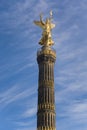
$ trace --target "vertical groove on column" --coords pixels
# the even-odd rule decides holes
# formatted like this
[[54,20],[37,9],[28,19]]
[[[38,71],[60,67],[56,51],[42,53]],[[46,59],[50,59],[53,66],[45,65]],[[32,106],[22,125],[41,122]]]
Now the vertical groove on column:
[[52,126],[52,113],[51,115],[51,128]]
[[47,128],[48,126],[48,112],[47,114]]
[[45,103],[45,91],[43,86],[43,103]]
[[40,80],[40,73],[41,67],[39,65],[39,82]]
[[54,81],[54,73],[53,69],[54,65],[52,63],[52,77]]
[[50,115],[50,128],[51,126],[51,113]]
[[45,113],[43,116],[43,122],[44,120],[43,126],[45,126]]
[[49,71],[50,77],[49,75],[51,81],[51,64],[49,64]]
[[49,79],[49,63],[48,65],[48,81]]
[[50,99],[49,94],[50,96],[49,88],[48,89],[48,104]]
[[47,89],[47,93],[46,91],[47,95],[47,100],[46,100],[48,104],[48,87]]
[[45,65],[45,69],[46,69],[45,73],[46,77],[45,75],[45,80],[47,80],[47,62]]
[[50,79],[50,63],[49,65],[49,81]]
[[41,80],[44,80],[44,62],[43,64],[43,71],[42,69],[43,73],[43,79]]
[[53,128],[53,124],[52,117],[53,115],[51,115],[51,120],[52,126]]
[[48,63],[47,66],[47,81],[48,79],[48,75],[49,77],[48,72]]
[[53,69],[52,67],[52,62],[51,64],[51,80],[53,80],[52,70],[53,72],[52,68]]
[[45,115],[45,127],[47,125],[46,118],[46,112]]

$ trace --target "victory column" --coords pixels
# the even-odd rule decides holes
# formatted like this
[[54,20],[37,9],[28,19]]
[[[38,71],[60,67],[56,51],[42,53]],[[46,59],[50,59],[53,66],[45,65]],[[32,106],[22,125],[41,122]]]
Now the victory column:
[[56,25],[52,23],[52,10],[50,13],[50,17],[43,21],[42,16],[41,14],[40,17],[40,21],[34,21],[34,22],[37,26],[41,27],[42,31],[42,37],[39,42],[39,43],[42,47],[41,48],[37,53],[37,60],[39,69],[38,84],[38,102],[37,119],[37,130],[56,130],[55,121],[55,102],[54,85],[54,65],[56,58],[56,53],[51,47],[54,43],[54,41],[52,39],[52,34],[51,32],[52,30],[55,26]]

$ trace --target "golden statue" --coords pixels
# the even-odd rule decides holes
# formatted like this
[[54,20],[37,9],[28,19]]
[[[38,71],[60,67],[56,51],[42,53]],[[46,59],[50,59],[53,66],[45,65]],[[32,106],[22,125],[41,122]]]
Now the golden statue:
[[54,44],[54,40],[53,42],[52,37],[51,31],[55,26],[56,25],[52,23],[52,11],[50,11],[50,17],[45,20],[47,21],[43,21],[42,18],[42,13],[40,16],[40,21],[34,21],[34,23],[38,26],[39,26],[43,29],[42,36],[42,37],[39,43],[40,44],[44,46],[50,46]]

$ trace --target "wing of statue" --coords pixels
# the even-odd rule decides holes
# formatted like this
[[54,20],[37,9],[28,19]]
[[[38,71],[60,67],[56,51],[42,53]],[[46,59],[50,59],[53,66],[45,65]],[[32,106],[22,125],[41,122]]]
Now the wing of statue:
[[42,27],[40,28],[44,28],[45,25],[44,22],[40,21],[34,21],[34,22],[36,25]]

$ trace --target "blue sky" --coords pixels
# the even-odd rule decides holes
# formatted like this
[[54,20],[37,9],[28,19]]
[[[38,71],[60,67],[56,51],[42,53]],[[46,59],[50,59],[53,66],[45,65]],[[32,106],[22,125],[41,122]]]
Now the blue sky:
[[56,126],[57,130],[87,130],[87,0],[53,0],[55,1],[47,0],[14,0],[16,1],[10,0],[0,0],[0,130],[36,130],[36,123],[37,101],[38,75],[38,67],[36,59],[36,55],[37,51],[40,47],[38,43],[41,37],[41,29],[35,26],[33,23],[34,20],[39,20],[39,15],[42,11],[45,19],[49,14],[50,10],[53,10],[54,22],[56,24],[56,28],[53,29],[52,34],[55,43],[54,47],[57,53],[57,57],[55,67],[55,83],[56,117]]

